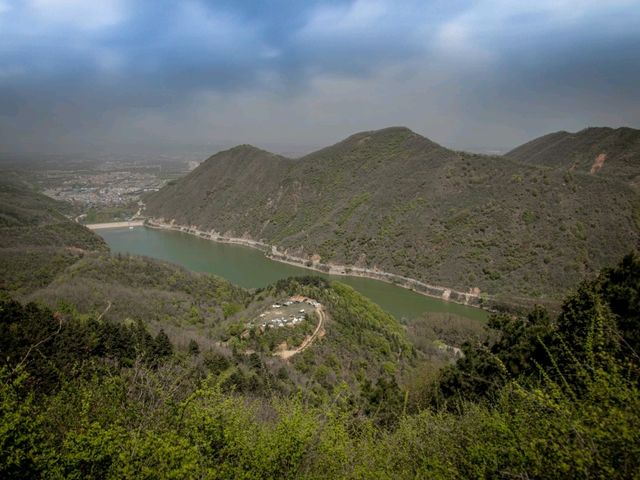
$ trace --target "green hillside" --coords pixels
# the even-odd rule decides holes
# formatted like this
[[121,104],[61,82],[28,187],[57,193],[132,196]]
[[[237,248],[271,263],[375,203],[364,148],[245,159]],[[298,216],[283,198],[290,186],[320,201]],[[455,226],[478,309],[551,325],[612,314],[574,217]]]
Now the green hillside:
[[[287,279],[267,288],[248,292],[212,275],[194,273],[171,264],[141,257],[100,255],[82,259],[59,274],[49,285],[24,297],[24,301],[36,301],[78,319],[96,319],[116,325],[134,325],[139,323],[154,336],[164,332],[178,351],[186,352],[196,344],[206,368],[229,370],[228,388],[260,395],[277,392],[289,394],[299,391],[316,404],[344,384],[358,397],[380,379],[389,379],[398,388],[397,383],[411,365],[416,355],[402,327],[394,318],[372,302],[345,285],[327,282],[317,277]],[[286,361],[273,356],[279,343],[290,340],[296,332],[287,327],[267,332],[259,338],[241,336],[249,322],[253,321],[273,303],[301,293],[324,303],[328,315],[323,328],[325,334],[302,353]],[[302,338],[314,329],[317,319],[313,318],[306,322]],[[447,355],[440,355],[446,363]]]
[[398,127],[359,133],[335,145],[310,154],[298,160],[288,160],[251,147],[238,147],[212,156],[192,173],[147,198],[147,213],[153,217],[234,236],[243,236],[281,247],[291,254],[325,262],[375,268],[462,291],[474,288],[509,301],[532,299],[543,301],[559,299],[573,284],[610,264],[638,243],[640,236],[640,197],[632,185],[620,182],[618,178],[517,161],[508,157],[485,156],[451,151],[407,129]]
[[69,213],[70,206],[33,191],[16,181],[4,179],[0,183],[0,290],[5,289],[14,291],[27,292],[47,284],[62,270],[87,254],[108,251],[106,243],[98,236],[86,228],[69,219],[64,213]]
[[514,149],[507,153],[506,157],[522,162],[562,169],[574,172],[590,173],[594,175],[611,177],[638,186],[638,178],[640,174],[640,130],[629,128],[600,128],[592,127],[573,133],[563,131],[549,134],[533,140]]
[[[384,377],[373,383],[364,375],[359,393],[342,384],[325,391],[326,369],[298,392],[280,389],[304,370],[280,369],[272,376],[267,363],[252,353],[245,361],[191,348],[178,352],[162,330],[153,337],[140,322],[114,323],[68,310],[54,310],[0,298],[0,349],[3,353],[0,371],[0,474],[7,478],[211,478],[373,478],[636,478],[640,470],[639,362],[637,356],[640,283],[640,259],[630,254],[618,265],[579,287],[565,302],[557,318],[538,308],[525,317],[494,316],[484,339],[465,344],[463,359],[434,379],[416,394]],[[343,333],[378,332],[391,341],[389,353],[399,353],[403,344],[391,319],[340,285],[327,287],[319,278],[284,282],[263,293],[314,293],[323,296],[338,319]]]
[[[228,372],[224,389],[260,396],[302,394],[312,403],[318,404],[340,389],[346,388],[362,409],[370,408],[372,396],[385,393],[400,401],[399,383],[412,366],[417,355],[407,338],[404,329],[394,318],[372,302],[345,285],[327,282],[316,277],[284,280],[259,291],[246,291],[216,276],[192,272],[172,264],[142,257],[112,255],[99,236],[61,215],[65,206],[15,184],[9,184],[2,190],[7,225],[3,231],[6,246],[1,255],[3,280],[0,293],[50,308],[62,319],[107,329],[107,334],[127,335],[127,329],[166,339],[178,353],[193,355],[200,374]],[[317,325],[317,318],[308,318],[301,333],[287,327],[267,332],[260,338],[245,339],[241,334],[270,305],[293,295],[306,295],[321,302],[326,310],[322,335],[303,352],[288,359],[281,359],[276,355],[276,347],[284,342],[302,341]],[[448,355],[440,355],[440,365],[448,360]],[[384,419],[387,411],[383,408],[378,414]]]
[[[223,478],[635,478],[640,470],[640,410],[638,386],[640,377],[640,258],[634,253],[575,288],[554,316],[538,306],[527,315],[492,315],[486,327],[466,319],[427,317],[402,324],[350,287],[313,276],[286,279],[262,289],[247,292],[219,278],[151,259],[110,254],[95,234],[71,222],[47,199],[14,185],[3,190],[7,223],[3,259],[16,257],[29,277],[5,270],[0,293],[0,478]],[[276,311],[289,300],[303,297],[319,302],[300,326],[252,329],[266,311]],[[50,253],[70,251],[75,255],[53,264],[46,256],[28,257],[31,249]],[[587,176],[573,184],[577,190],[618,181]],[[436,163],[445,149],[412,137]],[[283,359],[278,353],[301,345],[308,338],[307,347]],[[350,148],[353,138],[335,149]]]

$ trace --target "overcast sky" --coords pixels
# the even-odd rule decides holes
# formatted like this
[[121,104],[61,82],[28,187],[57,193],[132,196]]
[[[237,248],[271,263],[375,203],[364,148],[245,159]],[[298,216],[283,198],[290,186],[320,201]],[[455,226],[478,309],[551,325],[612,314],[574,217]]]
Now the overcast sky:
[[640,1],[618,0],[448,0],[438,1],[384,0],[343,1],[277,0],[272,1],[140,0],[0,0],[0,152],[26,151],[171,150],[224,147],[243,142],[283,150],[331,144],[356,131],[402,125],[447,146],[480,150],[508,148],[544,133],[603,125],[640,127]]

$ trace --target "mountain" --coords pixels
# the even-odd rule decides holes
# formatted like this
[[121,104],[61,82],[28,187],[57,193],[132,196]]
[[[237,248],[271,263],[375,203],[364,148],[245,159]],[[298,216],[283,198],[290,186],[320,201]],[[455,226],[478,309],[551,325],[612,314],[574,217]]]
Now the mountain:
[[[161,196],[169,201],[164,206],[170,210],[179,210],[181,205],[173,205],[172,200],[177,198],[189,205],[198,205],[198,212],[193,215],[222,216],[217,218],[224,218],[224,212],[233,208],[243,210],[263,201],[264,193],[277,189],[283,177],[294,162],[285,158],[248,145],[241,145],[213,156],[199,166],[182,180],[169,182]],[[223,192],[224,203],[221,204],[209,201],[219,192]]]
[[[278,247],[292,255],[326,263],[372,268],[463,291],[474,289],[512,301],[518,297],[540,301],[560,298],[572,284],[610,264],[637,245],[640,238],[640,199],[633,185],[615,176],[589,174],[581,169],[568,170],[563,166],[540,165],[514,158],[514,151],[504,157],[455,152],[400,126],[376,131],[358,133],[334,145],[293,161],[252,147],[242,146],[213,155],[195,170],[147,198],[147,214],[153,218],[223,234],[259,240]],[[615,159],[627,159],[635,147],[616,150]],[[634,163],[625,161],[630,173]]]
[[603,176],[608,176],[632,183],[638,187],[640,171],[640,130],[629,128],[618,128],[592,127],[573,133],[562,131],[549,134],[530,141],[508,152],[505,156],[516,161],[555,168],[565,169],[572,172],[580,172]]

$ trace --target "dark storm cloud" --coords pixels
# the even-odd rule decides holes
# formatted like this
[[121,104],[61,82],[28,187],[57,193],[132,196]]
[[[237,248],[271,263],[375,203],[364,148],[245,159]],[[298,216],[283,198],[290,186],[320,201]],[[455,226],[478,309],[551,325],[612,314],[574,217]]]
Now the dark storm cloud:
[[73,0],[0,0],[0,143],[2,150],[93,147],[132,142],[139,144],[252,142],[318,145],[362,129],[402,123],[437,140],[460,147],[509,145],[556,128],[575,129],[589,124],[617,122],[639,127],[638,84],[640,73],[638,57],[640,8],[632,1],[595,2],[542,0],[532,5],[501,0],[467,1],[265,1]]

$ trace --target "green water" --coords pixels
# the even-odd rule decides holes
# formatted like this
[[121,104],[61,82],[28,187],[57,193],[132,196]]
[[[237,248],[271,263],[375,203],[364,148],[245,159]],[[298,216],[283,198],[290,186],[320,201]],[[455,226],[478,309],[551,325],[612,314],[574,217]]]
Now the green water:
[[247,288],[262,287],[286,277],[313,274],[348,284],[398,318],[406,317],[413,318],[428,312],[450,313],[478,320],[486,319],[487,315],[483,310],[446,302],[421,295],[411,291],[385,282],[359,277],[332,276],[269,260],[260,251],[242,246],[217,243],[180,232],[168,231],[140,227],[132,229],[124,228],[104,229],[95,231],[106,240],[113,252],[143,255],[176,263],[194,271],[205,272],[220,276],[237,285]]

